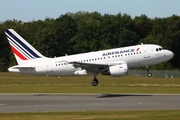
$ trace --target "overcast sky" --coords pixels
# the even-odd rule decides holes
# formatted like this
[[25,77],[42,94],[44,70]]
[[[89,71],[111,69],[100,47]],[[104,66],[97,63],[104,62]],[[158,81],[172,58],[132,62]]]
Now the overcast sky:
[[77,13],[75,12],[82,11],[92,12],[96,11],[102,14],[106,13],[110,14],[125,13],[129,15],[133,18],[136,16],[141,16],[139,15],[144,14],[151,18],[159,17],[159,18],[172,16],[173,14],[180,15],[180,0],[0,0],[1,7],[0,8],[0,22],[3,22],[7,20],[13,20],[11,19],[21,20],[24,22],[28,22],[34,20],[39,20],[39,19],[43,20],[47,17],[54,18],[58,18],[61,14],[65,14],[68,12]]

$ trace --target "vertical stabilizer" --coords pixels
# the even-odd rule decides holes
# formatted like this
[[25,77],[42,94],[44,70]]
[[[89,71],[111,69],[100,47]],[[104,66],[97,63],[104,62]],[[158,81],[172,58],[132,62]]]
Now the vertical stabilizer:
[[12,29],[7,29],[9,30],[5,30],[5,33],[9,42],[11,48],[18,63],[19,64],[21,64],[28,60],[30,60],[45,57],[40,53],[32,46],[17,33]]

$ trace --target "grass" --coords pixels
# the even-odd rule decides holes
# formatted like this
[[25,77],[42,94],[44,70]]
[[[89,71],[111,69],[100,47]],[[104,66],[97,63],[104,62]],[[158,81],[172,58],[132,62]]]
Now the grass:
[[[129,76],[114,78],[116,77],[104,76],[98,76],[99,81],[99,85],[95,87],[91,86],[92,76],[74,77],[64,77],[60,78],[56,77],[34,76],[28,75],[24,75],[9,73],[0,73],[0,93],[102,93],[100,94],[107,93],[136,93],[171,94],[180,94],[180,78],[172,78],[174,79],[166,78],[154,78]],[[157,120],[161,119],[166,120],[180,120],[180,110],[151,110],[147,111],[77,111],[65,112],[39,113],[0,113],[0,120],[32,120],[36,119],[41,120],[54,120],[58,119],[59,120],[63,119],[70,120],[117,120],[121,119],[126,120]]]
[[171,110],[163,110],[159,111],[88,111],[66,112],[62,112],[44,113],[0,113],[1,120],[25,120],[23,119],[30,120],[36,120],[34,119],[41,120],[117,120],[121,119],[126,120],[179,120],[180,118],[180,110],[175,110],[177,111]]
[[180,94],[180,78],[155,78],[128,76],[122,77],[98,76],[99,81],[99,85],[95,87],[91,86],[92,76],[72,77],[61,77],[63,78],[54,77],[38,76],[17,74],[11,73],[0,73],[0,93],[143,93],[164,94]]

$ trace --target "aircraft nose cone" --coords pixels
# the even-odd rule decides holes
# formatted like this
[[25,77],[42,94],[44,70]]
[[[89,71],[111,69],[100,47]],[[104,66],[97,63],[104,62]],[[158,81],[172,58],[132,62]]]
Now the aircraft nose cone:
[[170,59],[173,58],[174,54],[172,51],[168,51],[167,57]]

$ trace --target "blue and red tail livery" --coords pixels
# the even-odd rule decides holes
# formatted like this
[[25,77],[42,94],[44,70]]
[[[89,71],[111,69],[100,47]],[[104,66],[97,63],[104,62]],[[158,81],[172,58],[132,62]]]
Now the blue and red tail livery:
[[33,47],[27,42],[18,34],[12,29],[7,29],[9,30],[5,30],[5,34],[6,34],[11,48],[13,53],[14,53],[15,56],[18,63],[19,64],[25,61],[25,60],[29,60],[37,58],[40,58],[45,57],[40,53]]

